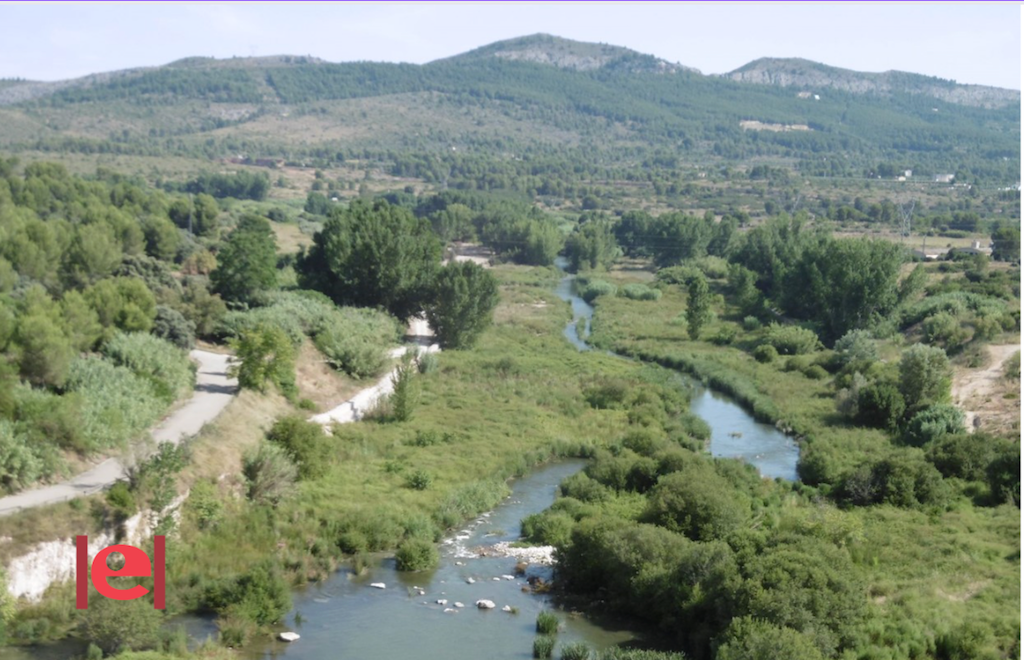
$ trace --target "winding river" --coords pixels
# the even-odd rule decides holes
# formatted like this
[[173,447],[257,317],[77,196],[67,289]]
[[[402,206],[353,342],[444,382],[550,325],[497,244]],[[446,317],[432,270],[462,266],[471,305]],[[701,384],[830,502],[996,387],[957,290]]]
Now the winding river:
[[[239,656],[251,660],[282,657],[309,660],[414,658],[418,660],[448,660],[461,657],[481,659],[522,659],[530,657],[536,616],[542,609],[557,609],[549,597],[528,592],[527,577],[550,579],[552,568],[532,563],[525,576],[513,576],[516,560],[508,557],[482,557],[471,549],[518,539],[522,518],[546,509],[553,501],[558,483],[584,466],[583,461],[567,461],[548,465],[512,483],[512,494],[502,504],[464,527],[442,544],[440,567],[429,573],[407,574],[396,571],[393,558],[380,556],[368,572],[358,576],[344,568],[325,582],[294,593],[294,608],[285,621],[286,628],[301,634],[295,643],[274,642],[248,647]],[[706,420],[712,430],[710,448],[714,456],[737,457],[751,462],[765,477],[794,479],[798,450],[793,440],[767,424],[757,422],[732,399],[703,386],[700,382],[680,373],[683,384],[692,391],[691,410]],[[600,626],[582,617],[560,612],[564,625],[559,642],[582,640],[597,650],[635,638],[631,631]],[[582,351],[591,350],[586,342],[594,309],[573,292],[573,275],[566,274],[557,285],[556,294],[572,306],[572,319],[564,329],[565,338]],[[72,640],[38,649],[26,656],[23,650],[0,651],[0,658],[67,657]],[[180,620],[195,640],[217,634],[211,619],[183,616]],[[493,600],[497,608],[483,611],[474,606],[479,599]],[[514,609],[514,613],[502,611],[504,605]],[[555,262],[564,271],[564,259]],[[382,582],[384,589],[370,586]]]

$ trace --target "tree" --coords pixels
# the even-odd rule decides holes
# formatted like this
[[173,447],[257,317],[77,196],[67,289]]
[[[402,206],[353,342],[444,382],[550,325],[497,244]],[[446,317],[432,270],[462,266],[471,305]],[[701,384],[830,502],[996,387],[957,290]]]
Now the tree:
[[320,425],[307,421],[302,417],[295,415],[288,415],[277,420],[267,434],[267,440],[284,448],[298,469],[299,477],[303,479],[314,479],[322,477],[329,468],[333,444]]
[[688,295],[686,315],[689,335],[692,340],[698,339],[701,329],[710,317],[710,311],[711,297],[707,281],[703,274],[698,274],[690,279],[688,286]]
[[786,658],[790,660],[823,660],[824,656],[814,644],[810,637],[788,627],[776,625],[767,621],[750,617],[732,619],[715,656],[716,660],[762,660],[766,658]]
[[964,433],[964,414],[959,408],[946,404],[937,404],[924,409],[913,416],[908,423],[904,441],[911,445],[921,447],[945,435]]
[[416,401],[416,387],[413,381],[416,371],[415,366],[408,360],[403,360],[391,376],[392,392],[389,398],[390,412],[390,417],[393,421],[402,422],[410,420]]
[[104,223],[96,223],[88,225],[80,225],[76,228],[70,245],[65,253],[62,274],[62,278],[66,286],[80,288],[111,275],[121,262],[122,256],[121,247],[110,226]]
[[886,382],[877,382],[861,390],[858,399],[858,419],[863,423],[878,428],[883,428],[891,432],[895,431],[901,422],[907,406],[905,400],[896,386]]
[[992,234],[993,248],[992,256],[995,260],[1016,262],[1020,261],[1020,227],[1005,225],[1000,227]]
[[276,286],[276,244],[273,232],[267,219],[254,215],[247,215],[240,220],[238,226],[229,235],[225,244],[217,254],[218,267],[209,275],[214,290],[227,300],[249,303],[259,291],[271,289]]
[[443,242],[458,240],[467,240],[473,238],[474,228],[472,223],[473,213],[471,209],[463,204],[456,203],[448,205],[445,209],[436,211],[429,217],[434,230]]
[[441,247],[427,220],[414,217],[407,209],[389,204],[384,201],[369,202],[356,199],[347,210],[338,211],[325,222],[323,229],[315,234],[313,247],[299,259],[298,268],[302,286],[324,292],[337,304],[384,308],[403,321],[421,311],[439,266]]
[[151,604],[143,599],[124,601],[113,600],[108,598],[100,598],[91,603],[85,615],[84,629],[86,639],[97,645],[106,653],[111,655],[121,651],[142,650],[155,647],[158,643],[160,627],[163,620],[162,612],[153,608]]
[[565,242],[565,252],[570,264],[570,268],[574,273],[584,269],[609,268],[621,253],[611,228],[607,222],[595,221],[590,221],[578,226]]
[[488,271],[473,262],[457,262],[449,264],[438,272],[426,309],[426,316],[441,346],[446,349],[462,349],[471,347],[486,327],[491,323],[493,311],[499,300],[497,279]]
[[175,256],[181,242],[181,236],[177,228],[170,220],[157,216],[150,216],[141,221],[146,244],[146,253],[152,257],[165,261],[171,261]]
[[934,403],[943,403],[949,400],[952,375],[952,369],[945,352],[940,348],[916,344],[903,352],[899,364],[899,390],[902,395],[908,410],[914,411]]
[[239,387],[264,392],[268,384],[275,386],[288,396],[293,395],[295,390],[295,350],[286,333],[277,326],[261,324],[254,328],[243,330],[239,338],[231,342],[236,361],[229,369],[229,374],[233,377],[238,377]]

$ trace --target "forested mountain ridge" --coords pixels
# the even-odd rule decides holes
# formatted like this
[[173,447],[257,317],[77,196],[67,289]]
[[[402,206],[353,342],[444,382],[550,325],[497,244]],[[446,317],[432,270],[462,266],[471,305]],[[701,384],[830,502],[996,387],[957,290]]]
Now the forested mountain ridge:
[[836,89],[856,94],[873,94],[886,96],[895,92],[928,96],[953,104],[996,108],[1020,103],[1020,91],[980,85],[959,84],[954,81],[907,72],[892,70],[879,73],[860,72],[831,66],[799,58],[760,58],[724,75],[729,79],[740,82],[802,88],[806,90]]
[[[833,87],[818,99],[790,88],[713,77],[627,49],[536,35],[502,42],[424,65],[360,62],[335,64],[304,56],[218,59],[188,58],[160,67],[103,74],[57,83],[8,82],[0,88],[0,148],[17,151],[233,157],[239,154],[300,160],[362,157],[393,163],[393,174],[445,180],[447,170],[463,170],[466,158],[486,160],[490,169],[515,170],[515,176],[543,176],[555,159],[571,169],[585,159],[601,178],[623,179],[621,168],[656,170],[771,162],[809,175],[861,177],[886,162],[894,170],[912,169],[917,176],[964,172],[976,180],[1006,187],[1019,181],[1019,92],[984,92],[990,99],[1018,99],[999,108],[968,104],[985,90],[906,74],[862,74],[887,76],[888,95],[866,94],[850,77],[863,75],[809,63],[800,70],[814,70],[813,80],[823,85],[838,71]],[[790,83],[761,67],[729,74]],[[948,102],[928,93],[940,88]]]

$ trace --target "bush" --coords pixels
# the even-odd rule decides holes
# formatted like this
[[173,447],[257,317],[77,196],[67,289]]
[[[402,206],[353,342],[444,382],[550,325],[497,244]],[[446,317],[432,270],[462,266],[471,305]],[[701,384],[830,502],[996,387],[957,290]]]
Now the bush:
[[589,660],[591,653],[589,648],[584,642],[575,642],[563,646],[560,655],[561,660]]
[[926,341],[930,344],[941,346],[947,349],[954,349],[965,343],[969,337],[969,333],[962,327],[958,318],[947,312],[942,311],[930,316],[923,321],[922,328]]
[[558,512],[545,511],[540,513],[531,515],[523,519],[521,532],[523,537],[534,543],[561,547],[568,543],[571,536],[572,528],[575,521],[571,516]]
[[417,469],[406,478],[406,485],[410,488],[416,490],[425,490],[430,487],[433,480],[433,477],[427,471]]
[[292,492],[299,471],[281,446],[262,441],[257,447],[249,450],[243,458],[242,472],[247,485],[247,494],[249,499],[257,503],[275,504]]
[[871,332],[864,330],[851,330],[836,342],[834,348],[837,360],[844,365],[854,362],[876,362],[878,358],[877,345]]
[[44,462],[38,452],[45,448],[36,443],[32,443],[26,435],[18,430],[14,423],[0,417],[0,485],[4,490],[11,492],[21,489],[31,484],[44,474]]
[[648,498],[647,519],[672,531],[681,533],[696,541],[708,541],[725,537],[728,533],[742,525],[748,517],[749,505],[735,489],[706,463],[693,463],[676,472],[662,476]]
[[178,348],[188,350],[194,347],[196,326],[194,322],[187,319],[175,309],[159,304],[156,309],[156,315],[152,332],[157,337],[167,341]]
[[1021,352],[1017,351],[1007,360],[1004,366],[1004,376],[1008,379],[1020,380],[1020,370]]
[[960,409],[951,405],[937,404],[920,411],[911,418],[904,436],[905,442],[910,445],[920,447],[939,438],[944,435],[955,434],[964,432],[964,414]]
[[818,350],[821,346],[817,336],[813,331],[797,326],[786,326],[776,323],[771,323],[768,328],[764,341],[775,348],[782,355],[797,355],[811,353]]
[[106,360],[95,357],[77,358],[71,365],[66,386],[68,392],[77,393],[81,404],[77,421],[77,430],[81,436],[83,445],[80,449],[93,450],[106,447],[124,446],[127,442],[142,433],[157,420],[166,407],[166,399],[160,399],[154,390],[155,381],[137,376],[128,368],[115,365]]
[[439,359],[436,353],[426,352],[419,355],[417,362],[417,367],[420,374],[429,374],[436,371],[439,363]]
[[597,298],[604,295],[615,295],[617,291],[617,287],[611,283],[601,280],[594,280],[587,283],[579,294],[586,302],[591,303]]
[[662,295],[661,289],[653,289],[643,284],[637,283],[633,283],[624,286],[620,291],[620,295],[632,300],[645,301],[656,301],[660,299]]
[[271,624],[282,620],[292,606],[290,587],[273,560],[265,560],[249,568],[247,572],[235,579],[213,586],[207,591],[206,598],[207,605],[218,611],[260,626]]
[[555,644],[555,638],[547,635],[536,636],[533,642],[533,649],[532,653],[534,659],[548,659],[552,657],[553,651]]
[[207,529],[213,527],[220,518],[222,505],[217,496],[216,485],[207,480],[200,480],[193,485],[189,493],[188,498],[183,508],[186,515],[192,519],[198,529]]
[[736,338],[737,332],[735,328],[731,325],[720,328],[719,331],[710,338],[710,342],[716,345],[722,346],[731,345]]
[[925,346],[921,344],[916,344],[903,352],[899,364],[899,389],[908,408],[914,409],[933,403],[943,403],[949,399],[952,374],[952,369],[945,353],[941,348]]
[[878,382],[861,389],[857,404],[859,421],[869,426],[886,429],[891,432],[895,431],[902,419],[906,408],[906,404],[899,390],[891,383]]
[[743,322],[742,322],[744,330],[751,332],[758,330],[762,327],[761,321],[757,317],[748,315],[744,317]]
[[110,655],[122,651],[143,650],[153,648],[158,644],[160,627],[163,619],[162,612],[153,608],[151,603],[145,599],[122,601],[105,598],[94,598],[84,616],[84,638]]
[[554,635],[558,633],[560,623],[558,617],[552,612],[544,610],[539,613],[536,622],[536,632],[540,635]]
[[439,560],[439,554],[434,544],[427,539],[414,538],[405,540],[399,545],[395,556],[397,570],[402,571],[420,571],[435,568]]
[[169,403],[174,401],[192,391],[195,380],[194,370],[186,352],[167,341],[154,336],[140,333],[119,333],[102,345],[102,351],[114,364],[128,368],[136,375],[151,382],[155,393]]
[[819,365],[812,365],[803,371],[804,375],[813,380],[821,380],[827,378],[829,374],[824,368]]
[[775,347],[767,344],[763,344],[754,348],[752,355],[759,363],[773,363],[778,357],[778,352]]
[[322,477],[331,465],[333,439],[326,435],[320,425],[307,421],[298,415],[289,415],[276,420],[267,435],[267,439],[283,448],[295,464],[301,479],[316,479]]
[[118,481],[106,492],[105,499],[110,506],[126,517],[128,517],[135,513],[136,509],[136,502],[127,482],[122,481]]

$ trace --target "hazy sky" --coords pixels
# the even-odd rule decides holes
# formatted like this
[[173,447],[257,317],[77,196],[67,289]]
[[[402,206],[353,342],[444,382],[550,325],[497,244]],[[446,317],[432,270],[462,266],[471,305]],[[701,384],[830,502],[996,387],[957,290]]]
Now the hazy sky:
[[526,3],[183,3],[73,3],[0,4],[0,76],[53,81],[100,71],[163,64],[186,56],[311,55],[335,62],[357,60],[424,62],[453,55],[502,39],[542,32],[574,39],[621,45],[711,73],[723,73],[761,56],[800,57],[862,71],[905,70],[971,83],[1021,88],[1020,5],[1012,3],[820,3]]

